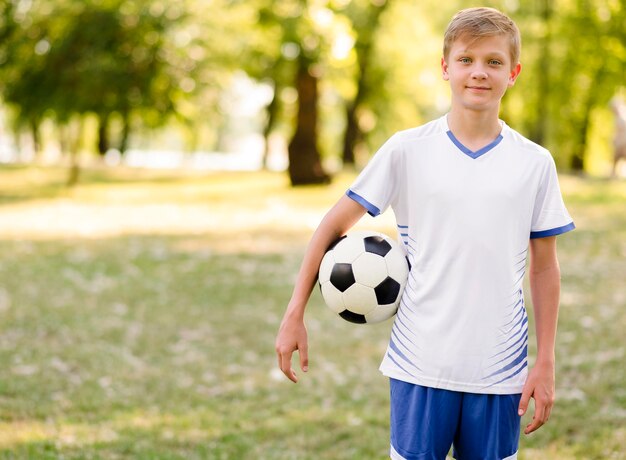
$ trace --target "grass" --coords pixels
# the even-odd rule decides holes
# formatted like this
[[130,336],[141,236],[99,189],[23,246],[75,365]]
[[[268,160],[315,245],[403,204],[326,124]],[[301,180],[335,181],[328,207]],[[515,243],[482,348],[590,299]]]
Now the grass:
[[[308,238],[326,210],[346,188],[353,176],[341,176],[330,186],[289,189],[285,175],[268,173],[197,174],[121,170],[92,170],[85,173],[82,184],[71,190],[63,188],[64,170],[2,166],[0,174],[0,459],[382,459],[388,451],[388,384],[377,371],[391,323],[370,327],[350,325],[333,316],[315,291],[307,313],[311,354],[310,370],[297,386],[286,381],[277,369],[272,343]],[[579,229],[559,239],[563,284],[558,341],[557,402],[550,423],[530,437],[522,437],[520,459],[625,459],[626,423],[625,353],[626,297],[623,281],[626,270],[626,183],[563,176],[562,189]],[[391,215],[376,219],[366,218],[360,226],[394,233]]]

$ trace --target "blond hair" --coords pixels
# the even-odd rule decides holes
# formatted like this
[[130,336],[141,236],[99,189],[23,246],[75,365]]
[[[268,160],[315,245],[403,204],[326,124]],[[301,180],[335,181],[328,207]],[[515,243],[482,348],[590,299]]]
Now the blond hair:
[[477,40],[481,38],[499,35],[505,35],[509,37],[510,45],[511,67],[515,66],[519,61],[521,49],[521,38],[519,30],[514,21],[501,12],[493,8],[483,7],[463,9],[455,14],[448,25],[444,37],[443,55],[447,59],[453,43],[461,37],[468,37],[473,41]]

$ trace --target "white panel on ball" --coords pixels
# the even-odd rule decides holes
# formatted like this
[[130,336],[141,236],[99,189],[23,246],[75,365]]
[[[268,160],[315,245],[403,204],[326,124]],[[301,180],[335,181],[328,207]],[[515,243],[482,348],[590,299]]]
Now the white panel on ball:
[[407,261],[405,257],[401,252],[401,251],[394,248],[385,257],[386,268],[388,273],[390,277],[397,281],[403,286],[405,285],[408,275],[409,270]]
[[365,314],[366,322],[369,323],[377,323],[386,320],[390,318],[395,314],[397,310],[397,306],[394,304],[376,307],[376,309],[369,313]]
[[342,292],[335,288],[330,281],[326,281],[321,284],[321,289],[324,300],[328,307],[335,312],[339,313],[345,310],[345,307]]
[[365,315],[377,307],[377,301],[374,289],[367,286],[356,283],[343,292],[343,299],[345,307],[352,312]]
[[384,280],[387,276],[387,265],[384,258],[377,254],[369,253],[366,252],[360,255],[352,264],[352,268],[356,282],[374,288]]
[[333,255],[336,263],[351,263],[361,254],[365,251],[364,244],[362,239],[349,237],[341,240],[333,249]]

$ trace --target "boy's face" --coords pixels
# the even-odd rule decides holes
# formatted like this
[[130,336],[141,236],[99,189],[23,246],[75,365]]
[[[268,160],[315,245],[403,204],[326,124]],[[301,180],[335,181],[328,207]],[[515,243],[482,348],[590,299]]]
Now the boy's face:
[[480,111],[487,110],[499,110],[500,102],[508,87],[513,86],[521,70],[520,63],[511,63],[509,38],[503,34],[476,39],[462,37],[454,42],[447,57],[442,58],[442,65],[443,79],[450,82],[453,106],[460,104],[463,108]]

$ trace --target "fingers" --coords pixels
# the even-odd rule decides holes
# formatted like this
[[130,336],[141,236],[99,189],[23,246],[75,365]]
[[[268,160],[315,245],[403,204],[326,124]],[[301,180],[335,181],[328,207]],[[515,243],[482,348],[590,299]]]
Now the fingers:
[[527,384],[523,389],[522,395],[519,404],[518,411],[518,415],[522,416],[526,413],[532,392]]
[[303,346],[299,346],[299,353],[301,369],[302,369],[304,373],[308,371],[308,347],[309,346],[305,345]]
[[282,324],[275,345],[279,368],[288,379],[295,383],[298,383],[298,378],[292,367],[292,361],[293,353],[297,350],[299,354],[300,366],[304,372],[308,372],[308,345],[306,332],[306,328],[302,321],[298,321],[294,324],[287,321]]
[[545,410],[545,419],[544,424],[545,422],[546,424],[550,417],[552,406],[547,406]]
[[287,378],[295,383],[298,381],[296,373],[293,370],[291,366],[291,362],[293,351],[283,352],[278,351],[278,356],[279,366],[281,370]]
[[535,398],[535,409],[531,423],[528,424],[523,432],[527,435],[535,431],[545,424],[549,419],[553,405],[553,401],[549,400],[545,401],[545,400]]
[[540,406],[536,401],[536,409],[531,422],[525,427],[524,433],[527,435],[535,431],[545,424],[546,420],[545,413],[545,408]]

